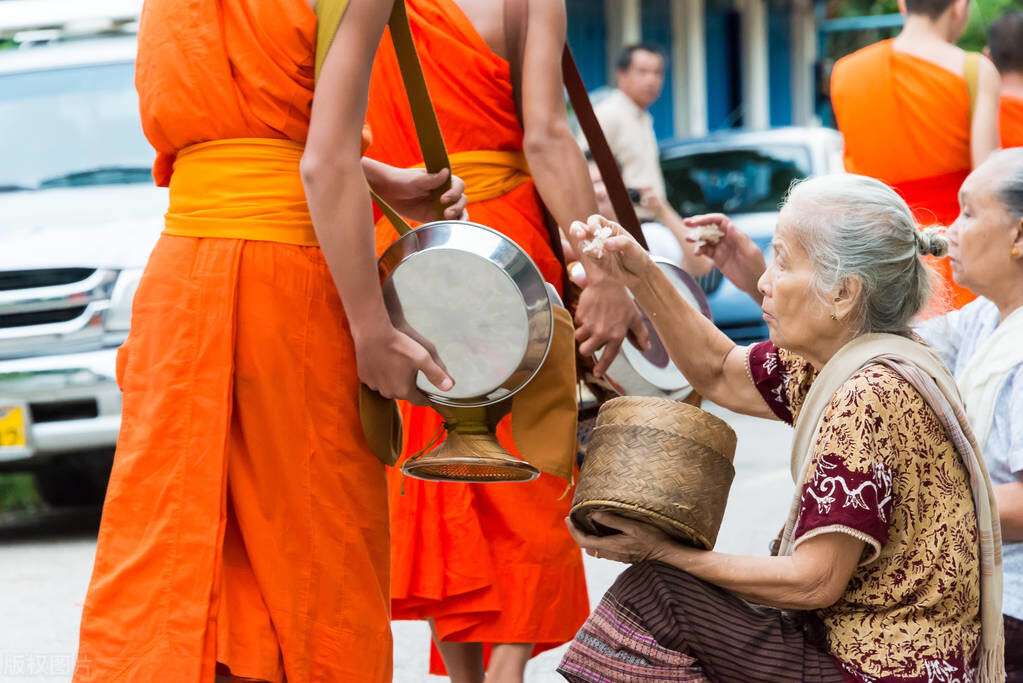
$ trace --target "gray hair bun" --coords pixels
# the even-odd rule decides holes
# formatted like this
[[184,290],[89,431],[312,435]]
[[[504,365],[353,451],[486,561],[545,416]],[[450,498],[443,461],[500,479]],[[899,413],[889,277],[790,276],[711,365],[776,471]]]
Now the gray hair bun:
[[946,255],[948,251],[949,245],[948,239],[939,232],[938,228],[927,228],[917,232],[917,247],[920,255],[929,255],[938,257],[942,257]]

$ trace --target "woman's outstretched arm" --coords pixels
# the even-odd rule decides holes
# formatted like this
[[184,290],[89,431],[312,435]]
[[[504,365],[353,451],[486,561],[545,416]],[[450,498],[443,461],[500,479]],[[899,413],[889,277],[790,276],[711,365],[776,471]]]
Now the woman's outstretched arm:
[[600,216],[594,216],[585,224],[577,222],[571,227],[579,241],[599,242],[598,231],[610,232],[610,236],[600,249],[592,248],[593,261],[608,275],[628,286],[654,326],[672,361],[700,394],[717,404],[737,412],[769,419],[777,419],[752,382],[747,367],[747,348],[737,345],[697,310],[688,303],[645,251],[620,226]]

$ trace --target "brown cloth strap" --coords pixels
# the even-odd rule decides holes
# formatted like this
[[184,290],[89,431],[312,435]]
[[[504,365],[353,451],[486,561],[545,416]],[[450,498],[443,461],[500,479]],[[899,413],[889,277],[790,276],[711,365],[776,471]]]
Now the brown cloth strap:
[[562,69],[564,82],[570,101],[590,148],[590,152],[599,169],[617,218],[619,223],[644,249],[648,248],[633,204],[630,198],[619,168],[594,111],[583,81],[570,49],[566,43],[562,58]]
[[[404,0],[395,0],[388,25],[400,69],[426,170],[432,173],[451,168],[443,138],[411,32]],[[446,182],[432,192],[436,220],[444,220],[444,208],[440,201],[441,195],[452,187],[450,176]]]

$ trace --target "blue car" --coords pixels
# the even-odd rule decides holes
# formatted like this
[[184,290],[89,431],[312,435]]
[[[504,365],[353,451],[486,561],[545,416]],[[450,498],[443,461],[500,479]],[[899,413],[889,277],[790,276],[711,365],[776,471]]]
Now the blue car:
[[[833,129],[789,127],[757,131],[725,131],[698,139],[672,141],[661,144],[661,162],[669,201],[682,217],[715,212],[724,213],[765,252],[765,259],[770,260],[772,240],[780,205],[793,182],[812,176],[843,172],[841,135]],[[759,305],[729,282],[716,269],[697,280],[708,297],[713,318],[718,327],[737,343],[746,344],[766,339],[768,334]]]

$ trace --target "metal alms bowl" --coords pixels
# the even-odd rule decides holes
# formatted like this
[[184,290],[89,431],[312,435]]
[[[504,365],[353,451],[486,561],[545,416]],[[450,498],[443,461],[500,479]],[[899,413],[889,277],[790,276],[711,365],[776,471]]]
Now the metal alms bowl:
[[380,258],[379,266],[385,303],[393,324],[414,338],[432,345],[455,383],[451,391],[441,391],[419,373],[416,386],[435,404],[456,407],[487,406],[509,397],[529,382],[544,362],[550,346],[553,327],[553,310],[542,274],[524,250],[501,233],[481,225],[465,221],[439,221],[423,225],[395,241]]
[[[670,360],[667,351],[654,331],[653,325],[644,313],[643,319],[650,334],[651,348],[644,352],[627,339],[622,344],[621,351],[606,371],[605,377],[621,395],[659,397],[680,400],[693,391],[690,383]],[[653,260],[687,302],[707,317],[711,317],[709,305],[703,292],[693,278],[669,260],[654,256]]]

